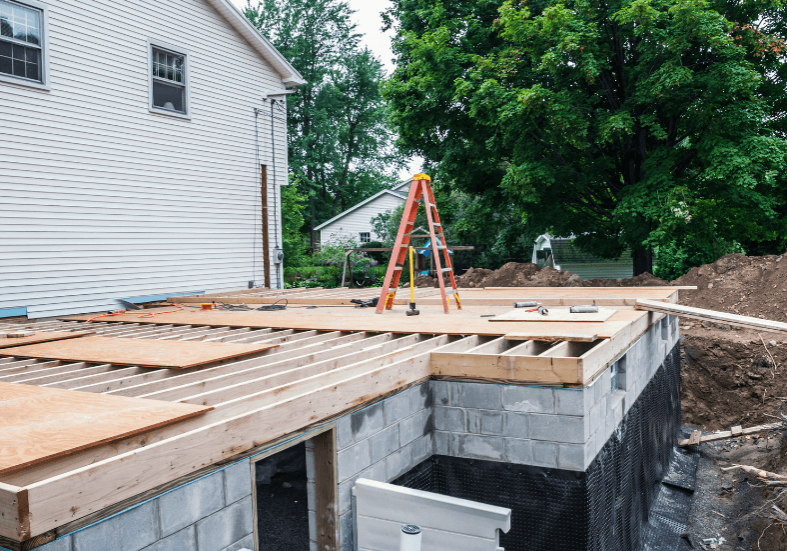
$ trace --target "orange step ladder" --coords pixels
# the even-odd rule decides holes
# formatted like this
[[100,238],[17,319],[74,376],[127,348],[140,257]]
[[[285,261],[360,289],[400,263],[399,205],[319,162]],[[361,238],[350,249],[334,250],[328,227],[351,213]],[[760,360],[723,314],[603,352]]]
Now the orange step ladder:
[[[449,313],[449,305],[448,294],[453,295],[458,310],[461,306],[449,251],[445,238],[435,200],[430,177],[425,174],[414,175],[407,199],[378,303],[376,313],[383,313],[384,309],[392,309],[414,228],[416,218],[421,201],[425,201],[431,247],[436,269],[442,301],[445,313]],[[450,290],[447,294],[444,278],[445,274],[449,274]],[[442,249],[445,268],[438,254]]]

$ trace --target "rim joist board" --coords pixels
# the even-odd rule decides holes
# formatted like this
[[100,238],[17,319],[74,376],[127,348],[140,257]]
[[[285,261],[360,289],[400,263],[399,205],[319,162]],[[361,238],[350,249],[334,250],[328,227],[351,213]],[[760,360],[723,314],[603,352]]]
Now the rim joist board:
[[262,352],[278,345],[275,344],[249,344],[227,343],[185,342],[127,338],[109,338],[101,336],[97,336],[61,341],[53,341],[4,349],[3,353],[19,358],[37,358],[55,360],[176,369],[184,369]]
[[[542,287],[502,288],[459,288],[463,305],[474,306],[511,306],[513,302],[535,300],[546,306],[596,305],[601,306],[633,306],[638,298],[677,303],[677,291],[681,289],[696,289],[696,287],[601,287],[597,288],[583,287],[555,288]],[[178,303],[199,303],[222,302],[230,304],[269,304],[279,301],[294,304],[350,305],[352,299],[371,299],[379,296],[381,288],[371,288],[353,289],[341,288],[335,289],[244,290],[214,294],[169,297],[168,301]],[[415,292],[417,305],[442,305],[438,288],[417,288]],[[394,305],[405,305],[409,303],[409,296],[395,299]]]

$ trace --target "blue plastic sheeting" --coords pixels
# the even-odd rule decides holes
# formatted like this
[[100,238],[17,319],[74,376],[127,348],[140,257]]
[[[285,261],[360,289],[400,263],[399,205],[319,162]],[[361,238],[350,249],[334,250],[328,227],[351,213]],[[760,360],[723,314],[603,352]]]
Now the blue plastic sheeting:
[[27,316],[27,307],[13,307],[11,308],[0,308],[0,318],[14,317],[21,316]]
[[[428,258],[431,252],[430,250],[426,250],[422,251],[417,251],[425,257]],[[424,247],[430,247],[431,245],[431,240],[432,239],[428,240]],[[437,243],[438,247],[443,245],[442,244],[439,238],[437,238]],[[449,249],[448,252],[450,254],[454,254],[452,250]]]

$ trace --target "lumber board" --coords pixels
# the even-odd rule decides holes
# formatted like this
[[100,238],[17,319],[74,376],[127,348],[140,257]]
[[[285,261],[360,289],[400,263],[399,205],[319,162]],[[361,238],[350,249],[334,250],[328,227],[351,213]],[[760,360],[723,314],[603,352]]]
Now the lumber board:
[[6,484],[0,482],[0,536],[7,538],[13,541],[21,541],[28,538],[30,534],[29,525],[29,515],[27,499],[27,491],[21,488]]
[[315,507],[317,519],[317,529],[318,549],[325,551],[338,551],[338,529],[339,525],[338,512],[338,477],[336,461],[336,428],[314,436],[315,492]]
[[248,344],[226,343],[186,342],[170,340],[137,339],[124,337],[114,338],[99,336],[63,341],[49,342],[4,349],[3,353],[9,356],[132,366],[183,369],[261,352],[277,346],[276,344]]
[[694,432],[689,439],[682,439],[678,441],[678,447],[687,447],[704,442],[708,442],[726,439],[744,435],[748,435],[771,430],[784,429],[784,423],[771,423],[745,428],[738,426],[729,431],[721,431],[705,436],[700,436],[697,442],[693,442]]
[[144,399],[101,395],[12,383],[0,383],[0,417],[3,421],[3,429],[0,433],[0,476],[29,466],[92,447],[202,414],[213,408],[203,406],[178,404]]
[[471,378],[478,380],[488,379],[558,384],[578,384],[582,382],[579,378],[579,358],[571,358],[530,356],[510,356],[491,354],[470,354],[434,351],[431,355],[431,372],[434,376]]
[[[442,306],[424,307],[419,303],[420,316],[407,317],[403,308],[376,314],[374,309],[338,308],[307,310],[289,310],[274,312],[255,311],[239,312],[213,311],[185,311],[139,320],[133,314],[116,316],[116,321],[186,325],[207,325],[227,327],[272,328],[288,328],[301,330],[353,331],[433,334],[502,336],[520,330],[515,322],[504,324],[489,323],[482,315],[506,313],[512,309],[510,304],[504,307],[485,306],[481,307],[465,306],[463,301],[463,310],[451,310],[450,314],[443,313]],[[620,308],[614,317],[603,323],[592,323],[592,331],[602,338],[608,338],[619,329],[621,323],[629,323],[642,317],[646,317],[646,313],[629,308]],[[551,332],[555,330],[554,322],[535,321],[522,323],[521,329],[536,332]],[[572,322],[563,322],[560,329],[570,333],[588,333],[588,322]]]
[[787,333],[787,323],[750,317],[675,304],[668,304],[646,300],[638,299],[634,308],[640,310],[645,310],[705,321],[711,321],[749,329],[772,332]]
[[11,338],[13,337],[0,338],[0,349],[25,345],[76,338],[94,334],[95,332],[91,330],[67,332],[59,331],[37,331],[32,335],[27,337]]
[[[267,396],[272,402],[261,407],[248,403],[242,413],[213,422],[206,426],[105,459],[57,476],[28,485],[32,534],[37,535],[73,519],[72,511],[78,510],[80,515],[87,515],[118,501],[147,490],[190,472],[243,452],[262,443],[299,430],[306,424],[313,423],[378,399],[417,382],[429,380],[429,351],[421,355],[347,377],[337,372],[316,377],[301,388],[290,386],[282,390],[272,389]],[[205,415],[219,414],[220,408]],[[455,342],[446,347],[455,347]]]
[[556,322],[604,322],[611,318],[617,311],[612,309],[599,309],[599,311],[594,313],[571,313],[569,309],[565,308],[557,308],[549,309],[547,315],[543,315],[536,311],[534,312],[524,308],[518,308],[501,315],[491,318],[487,318],[489,322]]
[[507,333],[504,337],[506,340],[521,341],[535,340],[540,341],[548,341],[550,342],[557,341],[593,342],[599,339],[598,335],[594,333],[569,333],[558,331],[548,333],[522,332]]

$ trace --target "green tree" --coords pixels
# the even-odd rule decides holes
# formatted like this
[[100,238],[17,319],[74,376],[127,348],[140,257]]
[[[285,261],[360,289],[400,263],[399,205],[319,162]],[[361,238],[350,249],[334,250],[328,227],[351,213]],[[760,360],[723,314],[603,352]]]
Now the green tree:
[[463,0],[447,3],[436,0],[395,0],[387,20],[398,31],[394,46],[399,66],[383,92],[392,104],[402,147],[426,157],[444,180],[473,195],[488,195],[496,211],[512,205],[521,214],[523,234],[577,235],[577,245],[602,257],[615,258],[631,246],[636,274],[651,270],[653,249],[686,266],[710,251],[736,250],[741,242],[778,242],[787,235],[784,215],[785,121],[784,12],[779,1],[663,0]]
[[[343,0],[260,0],[254,8],[250,2],[245,12],[247,17],[281,52],[302,74],[307,83],[287,98],[287,110],[290,170],[297,176],[300,188],[308,198],[306,214],[311,229],[363,199],[393,184],[402,159],[394,147],[387,106],[380,93],[380,85],[384,77],[381,64],[368,50],[362,49],[351,17],[353,12]],[[316,234],[311,231],[311,246],[316,247]]]
[[290,185],[281,187],[282,232],[283,238],[283,252],[288,266],[302,266],[305,262],[307,243],[302,232],[305,220],[303,214],[307,197],[298,191],[297,181],[290,177]]

